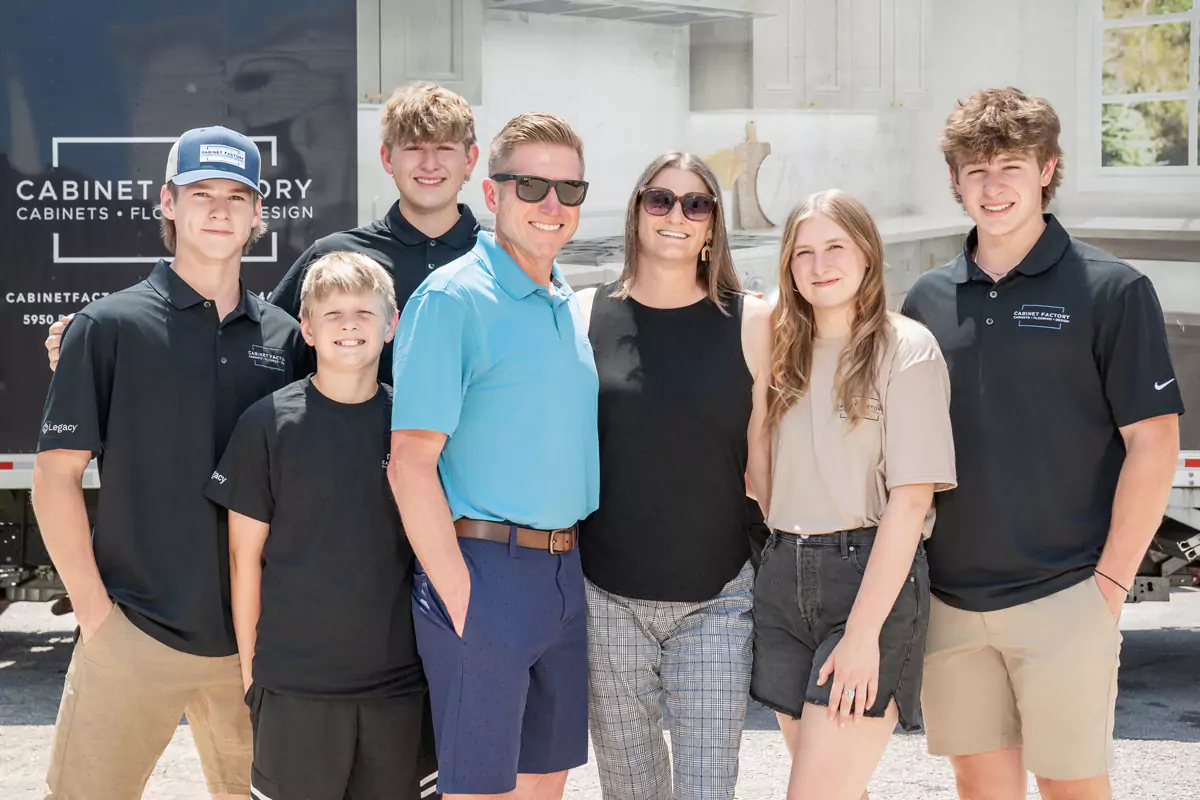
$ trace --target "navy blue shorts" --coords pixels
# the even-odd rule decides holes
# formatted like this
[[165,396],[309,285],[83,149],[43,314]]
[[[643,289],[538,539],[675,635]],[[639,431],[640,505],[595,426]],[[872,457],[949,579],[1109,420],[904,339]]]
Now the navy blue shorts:
[[458,539],[471,578],[471,594],[462,638],[455,633],[445,607],[424,571],[417,565],[412,591],[416,639],[429,685],[438,760],[438,790],[444,794],[499,794],[515,789],[517,773],[546,774],[572,769],[587,762],[587,676],[585,591],[578,549],[562,555],[474,539]]

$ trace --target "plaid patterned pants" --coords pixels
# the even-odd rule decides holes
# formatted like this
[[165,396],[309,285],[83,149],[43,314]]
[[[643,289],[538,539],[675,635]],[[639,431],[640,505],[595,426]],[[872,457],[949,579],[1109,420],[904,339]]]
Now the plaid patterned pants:
[[[644,601],[611,594],[587,581],[589,682],[589,724],[605,800],[731,800],[738,775],[738,755],[747,706],[752,663],[752,613],[754,573],[749,562],[716,598],[701,603]],[[673,768],[664,739],[660,698],[665,694],[674,763]]]

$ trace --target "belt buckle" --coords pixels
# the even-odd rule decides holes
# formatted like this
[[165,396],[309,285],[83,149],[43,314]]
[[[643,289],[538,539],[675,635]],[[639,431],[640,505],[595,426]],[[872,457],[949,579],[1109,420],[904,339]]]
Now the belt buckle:
[[574,533],[574,527],[568,528],[555,529],[549,532],[548,541],[548,552],[552,555],[560,554],[568,551],[568,549],[560,550],[556,550],[556,543],[558,535],[570,535]]

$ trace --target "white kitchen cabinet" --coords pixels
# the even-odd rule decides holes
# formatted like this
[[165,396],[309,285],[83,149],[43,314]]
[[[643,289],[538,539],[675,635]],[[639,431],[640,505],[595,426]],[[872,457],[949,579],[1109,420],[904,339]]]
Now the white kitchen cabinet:
[[929,43],[932,13],[932,0],[891,0],[893,11],[893,34],[891,38],[894,49],[892,64],[893,83],[892,92],[892,102],[896,107],[921,108],[927,96]]
[[926,93],[926,64],[932,0],[770,0],[769,15],[755,20],[753,30],[753,98],[757,108],[870,109],[919,107]]
[[752,59],[753,71],[752,86],[753,104],[754,108],[793,109],[803,102],[805,87],[804,39],[805,35],[803,3],[790,0],[769,0],[768,15],[754,19],[752,27]]
[[854,108],[887,108],[892,101],[892,69],[894,49],[892,38],[888,33],[892,30],[893,0],[852,0],[852,12],[853,34],[851,51],[853,95],[852,104]]
[[849,108],[853,98],[853,22],[854,0],[804,0],[804,24],[805,106],[816,108]]
[[457,93],[473,104],[482,104],[482,46],[483,0],[358,0],[359,64],[359,102],[377,103],[385,100],[395,88],[420,80],[433,81]]

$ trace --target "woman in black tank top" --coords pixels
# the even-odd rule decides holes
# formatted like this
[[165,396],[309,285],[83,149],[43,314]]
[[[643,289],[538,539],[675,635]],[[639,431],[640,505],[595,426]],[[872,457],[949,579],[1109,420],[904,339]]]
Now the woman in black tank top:
[[[605,798],[732,798],[751,673],[753,572],[747,561],[750,554],[746,486],[749,431],[763,428],[770,342],[769,310],[762,300],[743,294],[730,256],[717,181],[701,160],[688,154],[669,153],[655,160],[641,176],[627,210],[625,271],[617,282],[580,295],[600,380],[599,417],[601,500],[599,509],[581,524],[581,556],[587,583],[589,622],[589,718]],[[663,738],[659,698],[665,691],[672,732],[673,768]],[[752,478],[766,466],[749,465]]]

